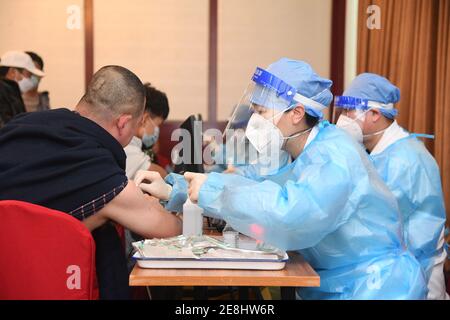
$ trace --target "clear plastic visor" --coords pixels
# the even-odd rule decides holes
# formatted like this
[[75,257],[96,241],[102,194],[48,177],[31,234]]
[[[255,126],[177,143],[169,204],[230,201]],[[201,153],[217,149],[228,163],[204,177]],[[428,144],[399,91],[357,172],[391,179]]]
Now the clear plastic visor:
[[293,102],[288,101],[281,96],[273,89],[254,83],[248,84],[248,86],[239,102],[235,107],[225,130],[224,135],[230,130],[246,132],[249,121],[254,114],[257,114],[267,120],[271,121],[276,125],[284,112],[293,106]]

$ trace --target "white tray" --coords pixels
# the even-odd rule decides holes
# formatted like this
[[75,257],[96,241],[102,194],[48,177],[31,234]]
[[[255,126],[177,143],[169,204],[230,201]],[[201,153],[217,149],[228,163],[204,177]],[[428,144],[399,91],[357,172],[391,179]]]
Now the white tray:
[[196,259],[186,258],[150,258],[148,257],[142,258],[138,251],[132,256],[137,262],[138,266],[142,268],[181,269],[223,269],[258,270],[282,270],[289,258],[286,252],[282,260],[253,259],[227,259],[205,258]]

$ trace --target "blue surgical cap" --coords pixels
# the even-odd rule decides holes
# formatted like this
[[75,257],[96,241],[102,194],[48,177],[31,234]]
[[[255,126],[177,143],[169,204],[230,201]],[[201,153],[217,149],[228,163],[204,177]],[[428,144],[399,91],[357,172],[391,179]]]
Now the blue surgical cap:
[[[348,96],[378,102],[387,105],[397,103],[400,99],[400,90],[388,80],[380,75],[369,73],[362,73],[353,80],[348,89],[344,91],[343,96]],[[397,109],[387,106],[384,108],[379,108],[382,114],[389,118],[393,118],[397,113]]]
[[[305,62],[286,58],[282,58],[268,66],[267,71],[271,73],[296,89],[298,93],[325,106],[329,106],[333,98],[331,91],[332,81],[327,79],[322,78],[314,72],[310,65]],[[312,116],[321,118],[323,117],[322,110],[320,110],[316,107],[302,103],[305,108],[305,112]]]

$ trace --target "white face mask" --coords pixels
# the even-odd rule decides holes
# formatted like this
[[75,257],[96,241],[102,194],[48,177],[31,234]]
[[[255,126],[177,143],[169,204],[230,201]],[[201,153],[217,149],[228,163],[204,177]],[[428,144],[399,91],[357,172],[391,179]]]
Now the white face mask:
[[18,85],[22,93],[25,93],[35,88],[35,85],[33,81],[29,78],[24,77],[22,80],[18,81]]
[[362,144],[363,142],[363,133],[361,128],[357,122],[356,120],[344,115],[340,115],[338,120],[336,124],[336,126],[344,130],[354,138],[358,143]]
[[277,126],[273,122],[272,120],[265,119],[264,117],[256,113],[254,113],[251,117],[248,123],[245,133],[246,136],[250,142],[259,153],[264,154],[268,154],[271,146],[275,149],[280,150],[282,147],[284,138]]
[[[251,116],[245,134],[250,142],[259,153],[266,155],[268,155],[270,149],[269,146],[272,148],[272,152],[279,152],[282,148],[285,140],[287,140],[298,137],[307,133],[313,129],[311,128],[307,129],[289,136],[285,138],[279,129],[273,121],[273,118],[269,120],[260,115],[256,113]],[[280,113],[281,115],[284,111]]]

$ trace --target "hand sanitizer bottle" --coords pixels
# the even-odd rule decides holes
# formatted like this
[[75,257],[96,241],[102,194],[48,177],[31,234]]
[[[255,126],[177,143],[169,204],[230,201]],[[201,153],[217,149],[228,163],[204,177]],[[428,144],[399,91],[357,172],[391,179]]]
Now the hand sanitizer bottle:
[[203,233],[203,209],[197,205],[191,202],[192,201],[188,198],[183,206],[183,236],[187,237],[192,236],[201,236]]

